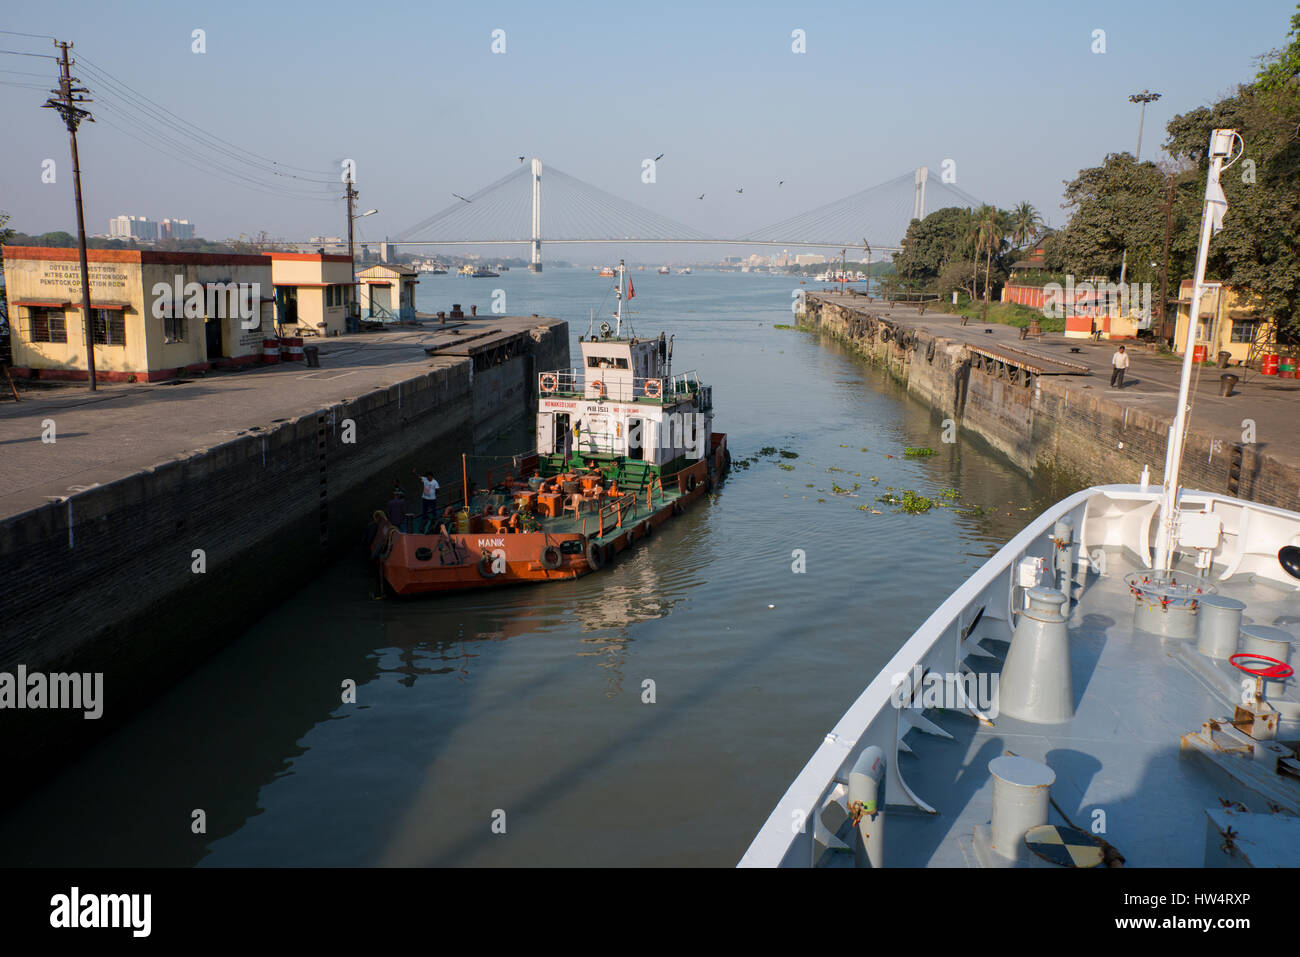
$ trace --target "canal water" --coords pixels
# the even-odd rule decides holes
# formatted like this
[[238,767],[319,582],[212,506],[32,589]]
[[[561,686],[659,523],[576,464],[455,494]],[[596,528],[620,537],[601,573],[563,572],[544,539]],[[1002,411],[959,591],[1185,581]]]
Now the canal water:
[[[795,281],[779,277],[701,272],[688,276],[633,273],[632,324],[640,335],[675,335],[674,370],[697,369],[714,387],[718,431],[726,431],[737,467],[713,495],[598,574],[572,582],[409,601],[372,599],[373,571],[351,558],[304,582],[285,569],[286,601],[213,659],[0,820],[0,863],[48,865],[732,865],[825,733],[906,638],[950,591],[1050,501],[1007,462],[971,437],[944,444],[941,421],[885,376],[831,343],[789,328]],[[574,340],[587,329],[589,310],[612,311],[611,283],[586,270],[555,269],[538,276],[513,269],[495,280],[423,275],[418,308],[432,312],[458,302],[490,313],[493,289],[502,289],[508,311],[565,317]],[[875,499],[891,487],[950,505],[911,515]],[[342,702],[343,682],[356,682],[356,703]],[[906,447],[933,448],[934,456],[906,458]],[[163,627],[185,629],[180,609]]]

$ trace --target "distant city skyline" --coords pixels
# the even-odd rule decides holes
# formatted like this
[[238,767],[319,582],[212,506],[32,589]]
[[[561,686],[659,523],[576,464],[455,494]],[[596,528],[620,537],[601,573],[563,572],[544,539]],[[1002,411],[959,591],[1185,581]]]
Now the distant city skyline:
[[[1136,150],[1139,112],[1128,96],[1146,88],[1164,95],[1146,107],[1143,155],[1158,160],[1168,119],[1209,102],[1255,75],[1257,57],[1283,45],[1294,2],[1266,2],[1224,10],[1207,2],[1134,4],[1099,2],[1078,10],[1037,10],[1018,5],[935,2],[875,10],[834,3],[812,10],[762,3],[735,12],[667,2],[636,22],[634,42],[597,4],[506,5],[483,11],[405,4],[383,16],[404,26],[374,48],[337,24],[367,16],[349,4],[271,5],[234,2],[200,10],[56,2],[8,12],[4,50],[50,55],[50,40],[12,35],[19,31],[70,40],[95,121],[79,133],[88,231],[128,210],[183,209],[205,239],[258,235],[294,240],[346,234],[342,169],[353,160],[362,208],[379,212],[357,223],[357,239],[373,245],[518,167],[520,156],[536,156],[618,197],[714,235],[732,236],[830,202],[925,164],[933,177],[950,168],[960,189],[1001,207],[1031,201],[1053,228],[1063,224],[1062,183],[1110,153]],[[0,112],[9,133],[7,161],[0,171],[0,208],[26,233],[75,229],[67,136],[56,115],[40,107],[55,76],[53,60],[0,54]],[[629,243],[627,249],[555,245],[544,255],[577,262],[632,256],[650,263],[662,253]],[[1213,56],[1202,51],[1206,22],[1215,23]],[[522,246],[500,246],[491,255],[527,255]],[[716,246],[709,258],[755,250]],[[643,163],[657,157],[656,176],[646,183]],[[661,258],[680,259],[690,247],[671,247]],[[436,256],[438,246],[403,250]],[[52,159],[54,183],[41,178]]]

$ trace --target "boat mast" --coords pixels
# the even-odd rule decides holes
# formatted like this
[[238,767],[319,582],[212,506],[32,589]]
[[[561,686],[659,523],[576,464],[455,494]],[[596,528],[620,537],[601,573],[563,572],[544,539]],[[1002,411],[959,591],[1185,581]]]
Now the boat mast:
[[616,323],[615,338],[621,336],[621,315],[623,296],[624,261],[620,260],[618,269],[617,292],[617,310],[615,315]]
[[1211,135],[1209,151],[1209,164],[1193,290],[1188,319],[1183,363],[1175,416],[1168,441],[1156,550],[1155,571],[1168,574],[1171,570],[1178,525],[1178,480],[1185,437],[1196,328],[1202,296],[1210,238],[1222,227],[1223,210],[1227,208],[1219,181],[1226,160],[1232,151],[1238,132],[1230,129],[1214,129]]

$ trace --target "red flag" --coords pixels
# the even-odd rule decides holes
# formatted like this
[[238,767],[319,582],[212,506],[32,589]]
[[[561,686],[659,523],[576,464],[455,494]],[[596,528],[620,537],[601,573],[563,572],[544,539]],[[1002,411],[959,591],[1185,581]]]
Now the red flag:
[[628,290],[628,298],[629,300],[635,296],[635,294],[631,279],[629,277]]

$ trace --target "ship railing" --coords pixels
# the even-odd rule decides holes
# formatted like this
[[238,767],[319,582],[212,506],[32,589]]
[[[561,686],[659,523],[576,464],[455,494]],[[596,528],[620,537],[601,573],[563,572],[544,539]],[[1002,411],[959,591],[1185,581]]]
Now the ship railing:
[[698,395],[702,398],[710,397],[711,388],[703,384],[695,370],[666,377],[625,377],[616,373],[611,376],[603,374],[609,370],[571,368],[544,372],[538,374],[538,389],[541,396],[600,398],[629,402],[641,400],[654,401],[676,401],[691,395]]
[[884,791],[890,805],[909,805],[925,814],[937,813],[924,796],[913,792],[901,775],[899,765],[900,740],[910,729],[932,727],[921,715],[916,675],[961,673],[970,654],[979,653],[978,642],[989,637],[1009,642],[1014,628],[1018,588],[1017,569],[1024,558],[1041,558],[1046,569],[1052,569],[1056,546],[1051,537],[1056,522],[1069,514],[1082,534],[1088,502],[1113,488],[1129,491],[1131,487],[1105,487],[1082,490],[1041,514],[945,599],[877,674],[826,737],[775,807],[738,864],[743,867],[814,867],[818,853],[817,834],[822,812],[835,797],[835,789],[845,785],[858,756],[871,744],[881,748],[887,764]]

